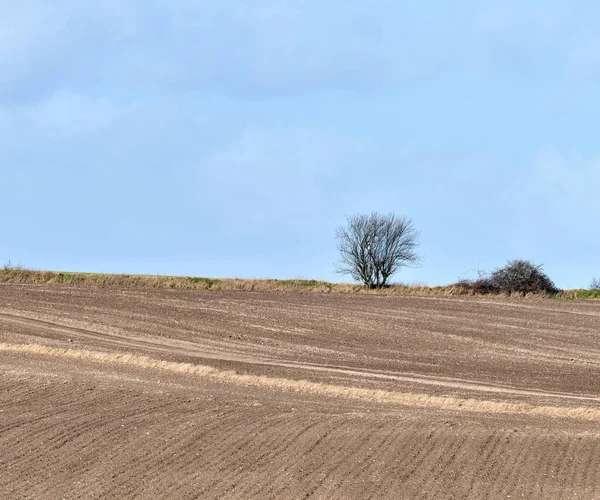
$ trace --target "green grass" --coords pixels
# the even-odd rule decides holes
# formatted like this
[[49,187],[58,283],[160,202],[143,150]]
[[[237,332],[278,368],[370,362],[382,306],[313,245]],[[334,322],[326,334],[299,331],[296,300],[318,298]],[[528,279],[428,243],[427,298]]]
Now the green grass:
[[280,286],[295,288],[309,288],[326,287],[330,292],[334,286],[334,284],[326,282],[315,280],[291,279],[293,280],[274,280],[275,283]]
[[563,291],[560,298],[575,299],[585,300],[594,299],[600,299],[600,289],[575,289],[573,290],[567,290]]
[[210,278],[202,277],[187,277],[188,281],[194,284],[204,284],[206,289],[208,289],[212,288],[214,284],[218,282],[218,281],[219,280]]
[[319,286],[320,282],[316,280],[277,280],[277,282],[281,285],[285,286],[302,287],[310,287]]

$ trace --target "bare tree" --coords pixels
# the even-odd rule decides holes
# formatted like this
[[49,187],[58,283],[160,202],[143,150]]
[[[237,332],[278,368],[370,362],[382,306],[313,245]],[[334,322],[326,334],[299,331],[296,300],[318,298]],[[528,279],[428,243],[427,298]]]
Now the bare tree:
[[342,257],[337,269],[339,273],[351,275],[354,280],[362,282],[370,288],[379,288],[387,286],[389,277],[403,267],[410,265],[418,265],[421,261],[421,257],[417,252],[419,232],[415,230],[411,220],[405,217],[398,217],[393,214],[385,215],[374,212],[369,215],[356,215],[347,217],[347,225],[339,228],[336,233],[337,245]]
[[600,278],[593,278],[590,284],[590,289],[600,289]]

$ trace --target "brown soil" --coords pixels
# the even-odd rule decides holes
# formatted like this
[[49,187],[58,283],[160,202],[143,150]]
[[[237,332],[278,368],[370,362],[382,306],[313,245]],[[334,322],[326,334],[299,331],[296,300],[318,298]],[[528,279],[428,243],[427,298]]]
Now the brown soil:
[[600,496],[600,305],[596,302],[459,297],[419,297],[224,291],[140,290],[49,285],[0,284],[0,498],[509,498],[592,498]]

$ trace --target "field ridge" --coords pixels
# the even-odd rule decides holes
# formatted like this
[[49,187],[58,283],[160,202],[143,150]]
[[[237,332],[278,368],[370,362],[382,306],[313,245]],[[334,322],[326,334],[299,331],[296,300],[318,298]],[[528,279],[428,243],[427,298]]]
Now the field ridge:
[[[0,269],[0,283],[27,284],[60,284],[78,286],[92,286],[141,289],[146,288],[157,289],[210,290],[237,291],[289,292],[305,292],[351,294],[439,296],[480,295],[458,283],[449,285],[429,286],[422,284],[393,284],[386,288],[370,290],[359,284],[337,283],[311,279],[264,279],[218,278],[186,276],[116,274],[77,272],[41,271],[16,267]],[[552,298],[564,299],[600,300],[600,290],[570,289],[561,291]],[[530,293],[525,297],[534,298],[545,298],[546,294]],[[488,296],[497,294],[484,294]]]

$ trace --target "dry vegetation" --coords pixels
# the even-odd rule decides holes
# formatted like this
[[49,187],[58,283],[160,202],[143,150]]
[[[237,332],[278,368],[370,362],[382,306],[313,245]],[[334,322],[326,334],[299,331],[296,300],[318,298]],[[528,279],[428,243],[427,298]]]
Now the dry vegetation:
[[406,296],[389,293],[283,293],[267,291],[154,289],[138,283],[137,288],[47,283],[0,283],[0,466],[0,498],[439,498],[596,498],[600,493],[600,308],[594,301],[527,300],[497,296]]
[[51,356],[61,358],[81,359],[110,364],[123,365],[179,373],[249,386],[264,387],[310,394],[338,396],[380,403],[397,403],[421,407],[431,407],[483,413],[533,415],[579,419],[600,422],[600,409],[581,407],[570,407],[544,406],[519,403],[512,403],[465,398],[434,396],[428,394],[381,390],[311,382],[306,380],[296,380],[256,375],[242,374],[229,370],[220,370],[210,366],[187,363],[172,362],[131,354],[98,352],[80,349],[69,349],[29,344],[12,344],[0,343],[0,351]]
[[[250,291],[288,292],[295,291],[326,293],[365,293],[370,294],[420,296],[489,295],[490,291],[480,292],[470,283],[465,281],[450,285],[438,286],[396,284],[380,289],[367,289],[359,284],[333,283],[317,280],[295,279],[286,280],[268,279],[238,279],[177,276],[113,274],[43,271],[31,270],[18,266],[6,267],[0,270],[0,283],[43,284],[62,284],[80,286],[91,286],[129,288],[149,288],[195,290]],[[600,299],[600,290],[575,289],[562,291],[553,297],[568,299]],[[546,297],[546,294],[528,293],[527,297]]]

